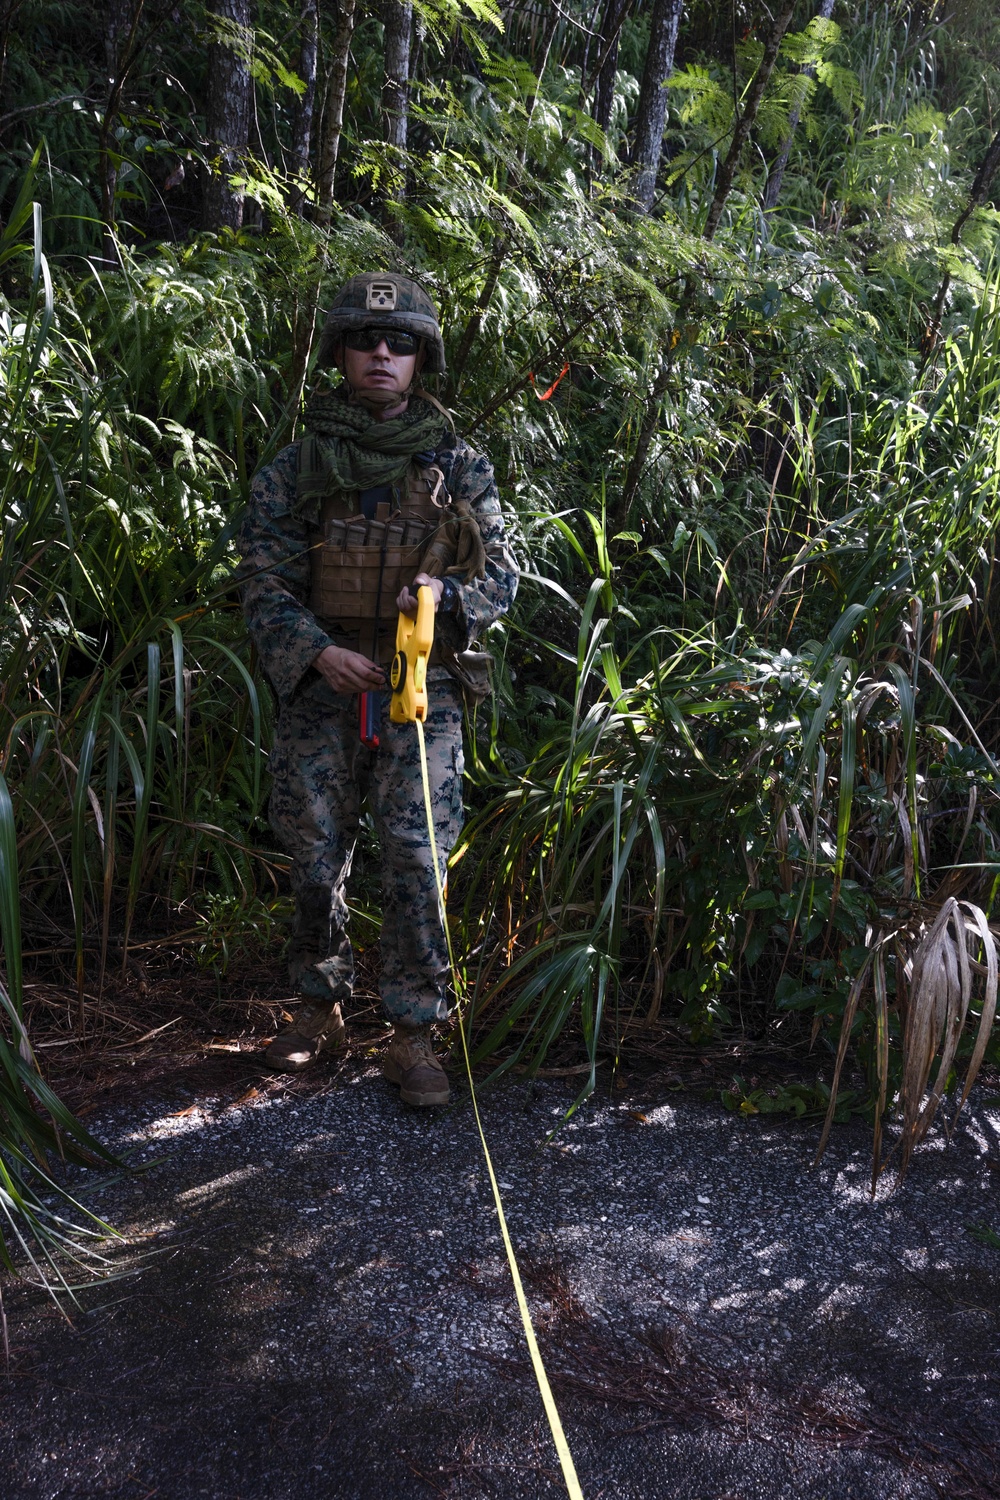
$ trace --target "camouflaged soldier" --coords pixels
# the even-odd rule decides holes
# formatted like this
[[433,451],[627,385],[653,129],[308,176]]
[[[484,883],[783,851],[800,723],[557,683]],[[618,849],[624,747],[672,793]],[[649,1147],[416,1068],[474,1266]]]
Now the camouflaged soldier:
[[383,895],[381,998],[394,1029],[383,1070],[407,1104],[429,1106],[448,1102],[448,1082],[431,1044],[431,1025],[447,1018],[448,961],[429,845],[415,727],[391,723],[386,672],[395,648],[397,609],[415,615],[417,586],[430,585],[437,612],[425,726],[436,840],[442,860],[456,843],[462,823],[462,696],[477,692],[485,654],[470,649],[484,630],[511,606],[519,574],[506,542],[492,466],[458,436],[444,410],[416,382],[421,371],[443,372],[444,350],[435,307],[419,286],[400,275],[355,276],[334,298],[320,345],[318,367],[343,374],[343,383],[316,395],[306,411],[306,438],[286,448],[256,475],[240,538],[244,609],[248,628],[281,705],[271,768],[270,823],[292,860],[295,917],[290,948],[291,980],[301,1000],[291,1026],[272,1041],[265,1060],[283,1070],[299,1070],[346,1039],[341,1004],[351,996],[354,973],[344,894],[365,799],[379,838]]

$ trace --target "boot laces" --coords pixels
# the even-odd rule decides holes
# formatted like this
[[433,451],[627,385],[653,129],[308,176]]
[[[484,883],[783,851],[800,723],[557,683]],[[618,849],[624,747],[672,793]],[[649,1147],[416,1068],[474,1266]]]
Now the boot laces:
[[338,1018],[338,1004],[328,1004],[322,1001],[314,1001],[302,1008],[296,1016],[290,1029],[299,1034],[312,1037],[329,1031],[335,1026]]
[[430,1034],[423,1031],[403,1032],[400,1039],[407,1051],[409,1066],[415,1066],[422,1062],[437,1063]]

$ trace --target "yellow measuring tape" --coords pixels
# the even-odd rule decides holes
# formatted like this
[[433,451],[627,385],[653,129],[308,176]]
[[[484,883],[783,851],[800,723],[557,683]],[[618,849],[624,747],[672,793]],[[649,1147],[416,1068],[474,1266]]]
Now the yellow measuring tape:
[[[564,1479],[571,1500],[584,1500],[571,1454],[537,1342],[502,1202],[497,1179],[483,1129],[476,1095],[462,1010],[459,1001],[456,1011],[473,1111],[485,1158],[502,1236],[511,1272],[517,1301],[534,1371],[562,1469]],[[445,910],[445,898],[435,838],[423,722],[416,718],[425,804],[435,875],[448,951],[458,999],[458,977]]]
[[[445,910],[445,892],[436,843],[423,720],[428,706],[425,692],[422,703],[415,704],[412,718],[417,730],[426,816],[434,871],[449,959],[456,991],[456,1014],[473,1111],[486,1163],[499,1223],[528,1349],[570,1500],[585,1500],[537,1342],[503,1206],[497,1179],[480,1117],[460,997],[460,982]],[[401,614],[397,635],[397,657],[412,655],[408,665],[412,668],[419,660],[425,668],[433,631],[433,595],[428,587],[418,589],[418,615],[416,624]],[[391,716],[397,723],[411,718],[400,696],[394,691]],[[414,676],[403,671],[403,683]],[[420,689],[426,685],[420,670]]]

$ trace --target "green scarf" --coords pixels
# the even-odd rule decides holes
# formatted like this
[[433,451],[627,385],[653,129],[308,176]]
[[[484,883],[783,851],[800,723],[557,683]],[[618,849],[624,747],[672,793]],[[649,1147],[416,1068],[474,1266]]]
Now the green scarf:
[[402,477],[415,453],[435,452],[448,430],[448,420],[427,401],[417,396],[411,398],[405,411],[396,417],[379,422],[366,407],[335,394],[315,397],[309,404],[304,417],[306,428],[317,437],[323,461],[339,488],[350,491],[370,489],[390,484]]

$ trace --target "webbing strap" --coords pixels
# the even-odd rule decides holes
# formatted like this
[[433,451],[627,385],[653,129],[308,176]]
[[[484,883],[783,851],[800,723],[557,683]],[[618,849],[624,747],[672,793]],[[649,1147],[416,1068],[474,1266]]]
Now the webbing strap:
[[538,1346],[503,1206],[497,1179],[480,1117],[459,993],[459,981],[445,909],[445,896],[436,843],[423,722],[415,719],[418,738],[425,807],[435,878],[452,974],[456,987],[458,1024],[474,1116],[486,1163],[499,1223],[534,1373],[559,1459],[570,1500],[583,1500],[583,1495],[555,1401]]

